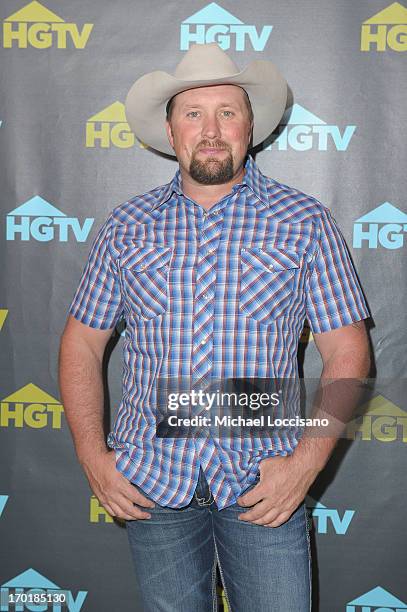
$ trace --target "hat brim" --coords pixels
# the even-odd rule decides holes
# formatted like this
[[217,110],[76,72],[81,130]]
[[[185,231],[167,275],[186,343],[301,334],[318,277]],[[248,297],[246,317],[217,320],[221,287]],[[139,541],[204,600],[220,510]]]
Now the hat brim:
[[180,92],[195,88],[213,85],[230,84],[242,87],[248,94],[252,107],[254,118],[252,146],[256,146],[265,140],[273,131],[280,121],[286,107],[287,95],[287,84],[284,78],[272,62],[264,60],[254,60],[245,69],[235,74],[215,79],[197,80],[181,80],[163,71],[155,71],[142,76],[131,87],[126,97],[125,104],[125,111],[128,124],[139,140],[145,144],[159,151],[174,156],[174,151],[169,143],[165,127],[166,105],[169,99]]

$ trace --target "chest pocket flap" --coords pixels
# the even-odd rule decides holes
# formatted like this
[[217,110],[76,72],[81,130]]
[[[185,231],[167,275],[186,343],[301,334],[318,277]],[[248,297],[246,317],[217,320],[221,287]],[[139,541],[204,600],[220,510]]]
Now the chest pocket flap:
[[299,254],[293,251],[283,251],[275,248],[259,247],[243,247],[241,250],[241,261],[250,266],[258,268],[262,268],[273,271],[293,269],[299,267]]
[[128,247],[122,254],[120,258],[120,267],[125,268],[132,269],[134,272],[143,271],[147,268],[159,268],[168,264],[171,258],[172,251],[172,247],[159,246],[155,245],[153,246],[138,246]]

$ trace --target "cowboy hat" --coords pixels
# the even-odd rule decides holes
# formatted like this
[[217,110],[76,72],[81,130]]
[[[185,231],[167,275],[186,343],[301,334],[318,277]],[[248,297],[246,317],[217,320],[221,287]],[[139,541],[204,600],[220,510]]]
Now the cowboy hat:
[[174,152],[168,140],[165,128],[166,104],[175,95],[185,90],[217,84],[230,84],[239,86],[247,92],[253,110],[254,120],[252,146],[255,146],[267,138],[278,124],[284,112],[287,98],[287,83],[272,62],[264,60],[253,60],[242,72],[216,42],[209,44],[193,44],[177,66],[173,75],[163,71],[155,71],[146,74],[137,79],[128,92],[125,102],[125,111],[128,124],[139,140],[157,150],[173,156]]

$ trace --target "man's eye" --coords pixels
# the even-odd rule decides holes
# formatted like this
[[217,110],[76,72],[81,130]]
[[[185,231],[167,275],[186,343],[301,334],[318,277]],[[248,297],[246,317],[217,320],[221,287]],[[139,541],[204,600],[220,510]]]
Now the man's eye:
[[224,112],[223,110],[223,114],[227,117],[232,117],[234,113],[233,112],[229,110],[225,110]]
[[187,113],[187,116],[194,118],[196,118],[199,114],[199,112],[197,111],[191,111]]

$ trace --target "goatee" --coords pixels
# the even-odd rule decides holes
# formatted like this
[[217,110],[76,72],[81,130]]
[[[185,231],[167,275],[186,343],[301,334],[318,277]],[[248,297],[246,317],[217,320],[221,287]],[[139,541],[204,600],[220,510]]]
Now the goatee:
[[[189,173],[191,177],[198,182],[202,184],[209,185],[223,184],[232,180],[234,175],[233,160],[230,150],[228,156],[224,159],[220,159],[216,157],[208,157],[202,161],[196,158],[196,153],[194,152],[191,158]],[[201,144],[200,148],[204,148],[205,144]],[[207,147],[212,147],[215,145],[208,144]]]

